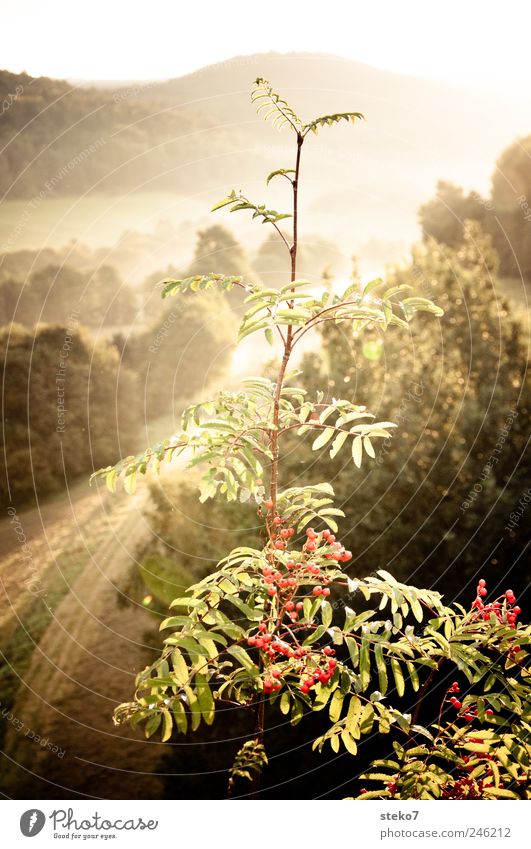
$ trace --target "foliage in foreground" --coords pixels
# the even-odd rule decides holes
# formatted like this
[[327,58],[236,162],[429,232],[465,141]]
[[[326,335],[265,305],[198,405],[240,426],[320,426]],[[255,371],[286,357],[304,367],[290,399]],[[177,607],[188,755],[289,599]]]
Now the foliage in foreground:
[[[288,180],[293,194],[293,213],[276,212],[233,191],[215,207],[247,212],[275,229],[290,255],[291,282],[279,288],[263,288],[236,275],[207,274],[165,282],[163,297],[211,289],[243,289],[247,308],[240,325],[239,339],[261,332],[271,344],[280,341],[281,359],[275,381],[257,377],[246,381],[240,392],[221,392],[217,398],[184,411],[181,435],[98,473],[112,490],[121,476],[128,491],[133,491],[137,476],[177,455],[187,455],[190,467],[207,464],[201,480],[201,502],[220,495],[229,502],[256,503],[262,526],[262,545],[236,548],[218,564],[218,568],[171,603],[175,613],[160,625],[170,631],[159,659],[137,677],[135,698],[115,711],[115,722],[143,723],[148,737],[160,731],[163,739],[213,723],[221,706],[246,707],[255,713],[255,733],[239,752],[229,776],[231,793],[237,780],[251,780],[255,791],[268,757],[263,746],[266,707],[277,708],[295,725],[307,711],[327,710],[331,725],[313,745],[357,755],[359,741],[376,727],[380,733],[405,738],[406,745],[388,765],[393,772],[369,777],[386,785],[372,794],[388,796],[394,783],[401,797],[438,797],[450,792],[460,797],[461,750],[482,754],[487,739],[505,771],[496,780],[482,779],[482,797],[521,793],[521,774],[528,769],[528,752],[523,740],[529,718],[529,686],[525,664],[531,629],[516,624],[519,612],[512,592],[486,606],[486,587],[480,582],[472,610],[445,605],[439,593],[399,583],[384,569],[356,582],[349,579],[342,565],[353,558],[336,537],[341,510],[334,506],[334,490],[328,482],[280,488],[281,447],[292,433],[311,436],[313,451],[329,451],[332,458],[348,447],[356,469],[375,456],[375,441],[390,438],[395,422],[382,421],[348,397],[325,401],[322,391],[311,396],[292,381],[288,366],[295,347],[307,333],[327,322],[354,330],[399,328],[407,330],[415,312],[443,313],[429,299],[412,295],[409,282],[383,289],[380,279],[362,287],[356,281],[341,294],[315,294],[297,275],[297,237],[299,174],[302,147],[308,134],[340,121],[357,121],[360,113],[339,113],[305,123],[265,80],[258,79],[252,96],[279,127],[289,127],[296,137],[295,168],[280,168],[267,177]],[[458,706],[458,719],[435,732],[419,723],[423,697],[437,674],[450,663],[471,691]],[[407,782],[413,756],[417,758],[414,772],[423,772],[431,750],[456,757],[455,770],[440,781]],[[463,721],[504,728],[504,735],[485,737],[484,729],[462,728]],[[289,242],[277,222],[293,215],[293,238]],[[402,708],[406,693],[412,708]],[[416,743],[418,737],[429,742],[422,748]]]

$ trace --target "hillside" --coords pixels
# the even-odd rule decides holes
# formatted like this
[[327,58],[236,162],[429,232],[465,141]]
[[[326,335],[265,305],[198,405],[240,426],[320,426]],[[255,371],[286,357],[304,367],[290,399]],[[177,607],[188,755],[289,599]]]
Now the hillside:
[[[90,86],[0,72],[0,97],[5,102],[0,129],[0,192],[8,199],[43,199],[99,193],[119,196],[129,192],[164,191],[192,197],[195,213],[199,200],[205,207],[227,188],[244,186],[259,199],[264,195],[263,175],[274,167],[291,164],[285,135],[264,128],[246,96],[256,75],[266,76],[285,93],[303,115],[350,109],[364,111],[368,121],[353,128],[343,127],[305,151],[305,185],[302,204],[310,214],[310,230],[342,241],[345,246],[369,241],[368,251],[392,255],[399,243],[409,242],[416,234],[416,213],[440,176],[482,190],[487,188],[494,160],[514,137],[531,129],[531,106],[520,107],[493,97],[489,99],[431,81],[399,75],[329,55],[271,53],[231,59],[180,78],[161,83]],[[271,190],[272,203],[282,205],[281,188]],[[330,191],[330,184],[343,187]]]

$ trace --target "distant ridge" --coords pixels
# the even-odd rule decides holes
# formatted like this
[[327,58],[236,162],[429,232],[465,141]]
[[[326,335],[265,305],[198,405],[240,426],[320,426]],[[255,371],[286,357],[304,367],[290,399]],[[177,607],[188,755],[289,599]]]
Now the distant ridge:
[[[91,193],[124,194],[130,191],[168,191],[183,195],[214,197],[228,188],[244,186],[258,197],[265,195],[263,176],[274,167],[289,165],[286,136],[265,128],[250,105],[248,94],[254,77],[267,76],[304,116],[337,110],[354,109],[366,113],[366,124],[323,133],[320,144],[308,145],[304,166],[307,176],[302,202],[321,233],[344,239],[382,237],[409,239],[415,231],[416,209],[432,194],[435,181],[441,177],[486,191],[496,157],[517,135],[531,133],[531,102],[515,105],[494,97],[477,96],[438,82],[396,74],[328,54],[304,53],[266,53],[235,57],[178,78],[160,82],[75,83],[0,71],[0,99],[3,103],[0,125],[0,197],[33,199],[43,191],[50,196],[45,184],[63,169],[64,175],[53,184],[53,196]],[[99,140],[99,148],[73,167],[71,163]],[[283,202],[281,197],[273,190],[274,203]]]

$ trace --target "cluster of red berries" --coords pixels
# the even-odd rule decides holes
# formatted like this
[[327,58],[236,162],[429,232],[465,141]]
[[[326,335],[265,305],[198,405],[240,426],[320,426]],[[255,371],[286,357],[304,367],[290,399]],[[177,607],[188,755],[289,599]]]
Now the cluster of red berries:
[[397,782],[398,776],[396,773],[386,785],[386,787],[392,797],[396,794],[398,786]]
[[[465,720],[470,721],[478,716],[476,709],[468,706],[462,715]],[[460,700],[454,695],[453,695],[448,698],[451,705],[457,710],[461,710],[462,704]],[[457,682],[453,682],[451,686],[447,691],[449,693],[460,693],[460,688]],[[490,708],[484,711],[485,716],[493,716],[493,712]]]
[[487,594],[486,581],[483,579],[479,579],[477,587],[477,594],[476,598],[472,604],[472,608],[477,611],[476,618],[479,619],[488,620],[493,613],[500,622],[505,622],[510,625],[515,626],[518,615],[521,613],[521,608],[516,605],[516,599],[512,590],[508,590],[498,599],[488,604],[484,604],[482,600]]
[[[331,657],[325,661],[325,668],[316,668],[312,670],[306,670],[307,674],[307,677],[301,679],[301,684],[300,689],[302,693],[307,694],[318,683],[326,685],[334,675],[334,672],[337,666],[337,661],[332,657]],[[327,653],[326,648],[323,653]],[[329,653],[334,651],[329,649]]]
[[[326,559],[346,562],[352,558],[352,553],[348,551],[337,541],[335,536],[327,529],[318,534],[313,528],[307,528],[306,533],[306,542],[303,547],[303,553],[311,553],[317,550],[321,544],[328,548],[323,554]],[[271,516],[274,506],[272,499],[268,499],[264,503],[267,513],[267,520],[273,546],[275,550],[281,551],[287,549],[290,539],[295,535],[295,529],[291,527],[282,527],[287,523],[280,515]]]
[[[476,756],[465,755],[462,759],[464,764],[460,769],[461,775],[443,789],[442,797],[449,799],[479,799],[484,798],[483,791],[485,787],[491,786],[492,780],[489,776],[494,776],[494,768],[485,765],[484,778],[471,778],[470,774],[477,770],[478,762]],[[493,762],[498,772],[502,768],[502,764],[492,752],[481,755],[482,760]],[[517,778],[518,784],[523,785],[527,784],[528,777],[524,774]],[[485,742],[477,738],[470,738],[470,742]],[[503,789],[505,785],[503,781],[499,781],[498,786]]]
[[262,621],[258,626],[258,634],[249,637],[247,641],[248,645],[256,648],[263,649],[264,653],[272,660],[279,654],[291,659],[294,658],[299,659],[310,653],[311,649],[300,646],[295,647],[275,636],[271,633],[267,631],[267,625]]
[[[263,580],[267,587],[268,596],[275,597],[281,591],[288,591],[289,598],[284,605],[284,609],[289,613],[292,620],[296,621],[303,606],[303,601],[293,602],[292,597],[300,583],[304,583],[317,579],[325,585],[330,583],[331,579],[322,573],[318,565],[312,562],[305,563],[288,560],[286,564],[286,569],[293,574],[286,574],[271,566],[265,565],[262,570]],[[312,588],[312,595],[326,597],[330,595],[330,589],[326,586],[318,585]],[[307,577],[302,573],[307,572]]]
[[[290,539],[295,535],[295,529],[292,527],[283,527],[286,521],[278,515],[271,516],[271,512],[273,508],[273,501],[269,499],[263,503],[268,513],[268,523],[270,530],[271,538],[274,548],[280,551],[286,549]],[[258,513],[261,515],[261,508]]]
[[450,784],[442,788],[442,799],[479,799],[483,798],[483,791],[484,783],[482,779],[474,780],[467,775],[457,779]]
[[319,534],[315,532],[313,528],[308,528],[306,531],[307,540],[302,551],[312,553],[318,549],[320,543],[332,548],[331,551],[323,552],[325,558],[329,560],[334,560],[338,562],[346,562],[352,558],[352,553],[344,548],[336,539],[335,535],[329,531],[325,530]]
[[[269,556],[270,562],[262,567],[262,577],[269,596],[277,600],[278,624],[285,615],[291,622],[297,623],[305,602],[296,596],[300,586],[311,586],[311,595],[316,598],[330,596],[331,591],[328,585],[334,579],[312,559],[316,551],[322,559],[340,562],[350,560],[352,556],[328,529],[318,533],[312,528],[307,528],[305,541],[300,552],[287,552],[289,543],[295,532],[294,527],[285,527],[286,521],[278,515],[273,515],[273,502],[270,498],[263,503],[268,512],[267,521],[273,550]],[[306,694],[318,684],[328,684],[337,667],[337,660],[333,657],[335,650],[328,646],[316,651],[299,645],[296,640],[288,642],[277,633],[271,633],[266,623],[261,621],[256,633],[248,637],[247,644],[262,651],[266,661],[270,665],[263,682],[263,693],[269,694],[281,689],[282,675],[293,674],[297,677],[301,693]],[[271,665],[282,659],[292,661],[283,669],[271,669]],[[308,596],[310,592],[308,588],[303,595]]]
[[267,631],[267,626],[265,622],[261,622],[258,626],[258,632],[254,635],[248,637],[247,642],[248,646],[261,649],[271,664],[281,657],[294,662],[283,671],[278,668],[270,670],[263,683],[264,693],[268,694],[280,689],[282,685],[280,680],[286,673],[293,673],[298,676],[301,692],[306,693],[318,683],[327,684],[333,676],[338,662],[334,659],[335,649],[327,646],[316,652],[310,648],[287,642],[276,635]]
[[280,675],[280,670],[273,670],[272,674],[273,678],[266,678],[263,683],[263,690],[264,694],[269,694],[277,690],[280,690],[282,686],[281,681],[277,680]]
[[[338,562],[347,562],[353,555],[341,545],[330,531],[325,530],[317,534],[312,527],[306,531],[306,541],[297,559],[290,559],[280,564],[274,564],[274,560],[262,568],[263,580],[270,598],[278,596],[284,610],[293,622],[297,621],[304,602],[293,600],[300,584],[319,582],[311,590],[312,595],[327,597],[331,594],[327,585],[332,581],[316,562],[308,558],[323,543],[323,550],[318,553],[328,560],[332,559]],[[273,530],[272,539],[274,549],[279,551],[287,548],[289,540],[294,534],[294,528],[279,528],[283,521],[278,515],[272,519],[272,526],[281,529],[277,531]],[[266,506],[273,502],[265,502]]]
[[[265,695],[281,689],[283,676],[289,672],[298,676],[301,693],[306,694],[319,683],[326,685],[333,676],[337,665],[335,658],[327,656],[335,650],[325,648],[322,654],[295,661],[291,667],[283,671],[277,668],[270,671],[263,682],[263,690]],[[282,654],[299,658],[299,651],[286,651],[284,643]]]
[[[452,696],[448,699],[454,708],[459,709],[462,707],[461,703],[456,696]],[[447,692],[450,693],[459,693],[460,689],[457,681],[453,683]]]

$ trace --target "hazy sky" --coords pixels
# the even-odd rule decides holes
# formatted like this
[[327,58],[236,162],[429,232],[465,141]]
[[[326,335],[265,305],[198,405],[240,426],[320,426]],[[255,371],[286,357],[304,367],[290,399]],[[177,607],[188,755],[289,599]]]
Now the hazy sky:
[[89,3],[68,0],[3,0],[1,9],[2,31],[0,67],[32,74],[75,79],[148,79],[174,77],[231,56],[271,50],[283,51],[298,50],[334,53],[382,68],[455,82],[462,85],[524,93],[530,89],[531,69],[528,52],[531,11],[529,0],[301,0],[191,0],[152,0],[148,3],[135,0],[93,0]]

